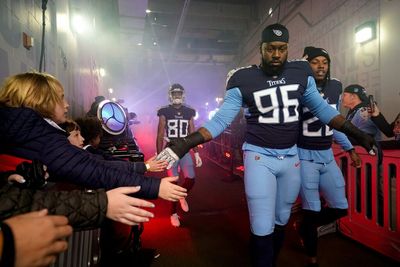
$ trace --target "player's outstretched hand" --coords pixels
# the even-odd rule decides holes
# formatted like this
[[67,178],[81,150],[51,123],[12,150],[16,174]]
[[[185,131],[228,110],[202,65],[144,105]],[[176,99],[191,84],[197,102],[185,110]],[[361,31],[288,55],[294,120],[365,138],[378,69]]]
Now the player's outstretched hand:
[[168,162],[167,163],[167,167],[165,168],[169,169],[172,167],[175,162],[179,160],[179,158],[171,148],[168,147],[163,150],[157,155],[156,160],[160,160]]
[[202,165],[202,160],[198,152],[196,152],[194,153],[195,161],[195,166],[197,167],[201,167]]

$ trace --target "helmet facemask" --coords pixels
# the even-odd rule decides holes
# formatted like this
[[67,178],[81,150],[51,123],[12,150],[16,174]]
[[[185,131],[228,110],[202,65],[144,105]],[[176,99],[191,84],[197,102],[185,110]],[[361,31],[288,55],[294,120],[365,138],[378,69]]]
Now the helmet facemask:
[[169,91],[169,99],[172,104],[178,105],[183,104],[185,96],[184,95],[184,90],[183,90],[179,88],[174,88]]

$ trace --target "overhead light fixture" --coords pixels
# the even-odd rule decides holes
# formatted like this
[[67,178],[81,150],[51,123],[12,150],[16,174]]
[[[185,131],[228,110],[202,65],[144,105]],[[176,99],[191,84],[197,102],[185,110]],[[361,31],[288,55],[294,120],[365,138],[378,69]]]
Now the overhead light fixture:
[[358,43],[362,44],[372,40],[376,38],[376,22],[374,21],[368,21],[355,28],[355,39],[356,43]]
[[88,18],[85,17],[79,14],[74,14],[76,15],[73,15],[71,23],[72,25],[73,30],[78,33],[81,34],[89,32],[92,28],[92,26]]
[[108,92],[111,94],[112,94],[114,90],[112,89],[114,88],[108,88]]
[[272,7],[270,7],[268,13],[268,15],[272,17],[273,10]]
[[100,76],[103,77],[106,75],[106,72],[104,68],[100,68],[99,71]]
[[152,12],[150,9],[146,9],[145,12],[148,14]]
[[140,42],[136,44],[139,46],[142,46],[142,43]]

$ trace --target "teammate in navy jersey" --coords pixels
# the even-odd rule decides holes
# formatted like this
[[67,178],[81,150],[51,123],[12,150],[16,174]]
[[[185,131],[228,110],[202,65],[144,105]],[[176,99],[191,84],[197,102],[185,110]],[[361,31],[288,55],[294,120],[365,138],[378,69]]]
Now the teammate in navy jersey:
[[[165,133],[166,131],[166,138],[171,141],[177,138],[184,138],[194,131],[194,124],[195,110],[183,104],[184,102],[184,89],[182,85],[178,84],[173,84],[169,90],[169,95],[170,105],[160,108],[157,113],[159,120],[156,145],[158,154],[164,147],[164,143]],[[182,187],[186,188],[188,193],[191,190],[195,182],[195,173],[192,158],[190,153],[186,153],[179,161],[175,162],[173,166],[168,171],[168,175],[173,176],[179,176],[179,168],[183,173],[185,178]],[[180,226],[179,217],[177,213],[177,202],[172,203],[170,220],[172,225],[176,227]],[[196,147],[193,148],[197,168],[203,164]],[[189,212],[189,207],[185,198],[179,199],[182,211]]]
[[[300,160],[301,178],[301,188],[300,193],[302,201],[303,216],[299,229],[308,259],[308,266],[318,266],[317,261],[317,243],[318,239],[317,228],[322,225],[330,223],[346,215],[347,211],[348,205],[345,193],[345,182],[342,174],[335,161],[331,147],[333,138],[340,144],[345,151],[348,151],[354,167],[361,167],[361,160],[350,142],[344,134],[332,129],[323,123],[310,112],[308,108],[303,107],[301,117],[300,132],[298,142],[298,151]],[[304,51],[304,55],[309,62],[315,78],[318,91],[328,104],[335,108],[338,107],[339,98],[342,91],[342,86],[341,82],[330,77],[330,57],[326,50],[320,48],[310,47],[306,47]],[[321,208],[320,195],[326,200],[327,207]]]
[[247,126],[243,147],[245,172],[244,177],[245,189],[249,211],[251,230],[250,242],[252,266],[268,267],[274,265],[280,249],[283,243],[284,227],[288,222],[292,205],[295,201],[300,190],[300,164],[297,152],[297,143],[299,128],[299,110],[302,105],[306,106],[323,122],[352,136],[356,136],[367,150],[371,150],[374,144],[374,139],[363,133],[346,120],[320,96],[315,84],[312,71],[308,62],[304,60],[294,61],[287,61],[289,32],[284,25],[274,24],[266,27],[262,32],[260,50],[261,56],[261,64],[233,70],[228,74],[227,85],[227,90],[223,104],[213,118],[197,131],[184,138],[174,140],[158,155],[158,159],[164,159],[172,163],[186,153],[190,148],[215,138],[226,128],[243,106],[248,107]]

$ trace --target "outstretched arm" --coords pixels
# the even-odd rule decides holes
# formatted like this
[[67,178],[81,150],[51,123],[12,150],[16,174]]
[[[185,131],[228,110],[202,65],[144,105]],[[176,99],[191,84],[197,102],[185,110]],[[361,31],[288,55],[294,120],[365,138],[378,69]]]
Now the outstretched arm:
[[353,138],[357,140],[359,144],[365,148],[370,154],[375,154],[373,149],[376,144],[375,140],[370,136],[357,128],[351,122],[346,120],[339,112],[328,104],[320,95],[316,88],[314,79],[310,76],[308,80],[308,85],[302,99],[302,103],[309,108],[313,115],[317,117],[324,123],[335,129],[340,131]]

